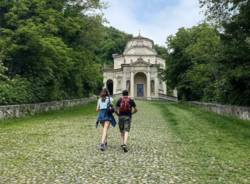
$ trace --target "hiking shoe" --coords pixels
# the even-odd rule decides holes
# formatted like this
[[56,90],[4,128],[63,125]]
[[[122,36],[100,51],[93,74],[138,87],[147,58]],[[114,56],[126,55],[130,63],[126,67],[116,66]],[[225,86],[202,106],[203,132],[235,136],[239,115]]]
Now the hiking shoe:
[[122,148],[124,152],[128,152],[128,148],[127,145],[123,144],[125,145],[121,145]]
[[100,146],[100,150],[103,151],[105,151],[105,144],[101,144]]

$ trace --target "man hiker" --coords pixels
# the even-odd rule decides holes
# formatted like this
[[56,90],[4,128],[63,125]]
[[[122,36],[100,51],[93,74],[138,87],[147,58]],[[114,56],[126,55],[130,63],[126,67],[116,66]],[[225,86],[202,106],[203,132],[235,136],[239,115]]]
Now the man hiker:
[[133,99],[131,99],[128,95],[128,91],[126,90],[125,89],[122,93],[123,96],[116,102],[117,113],[119,117],[119,127],[121,134],[121,146],[124,152],[128,152],[127,142],[128,140],[128,135],[130,130],[131,124],[132,114],[136,113],[138,111],[136,107],[136,105]]

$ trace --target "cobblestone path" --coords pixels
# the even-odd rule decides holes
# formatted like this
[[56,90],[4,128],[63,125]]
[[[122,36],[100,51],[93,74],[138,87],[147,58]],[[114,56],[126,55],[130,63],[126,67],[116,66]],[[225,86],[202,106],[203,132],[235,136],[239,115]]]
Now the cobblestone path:
[[97,149],[100,137],[99,133],[100,129],[96,129],[94,125],[96,114],[69,116],[57,117],[38,117],[38,123],[28,123],[23,126],[19,125],[3,127],[0,132],[0,146],[1,144],[0,161],[1,166],[0,175],[0,183],[16,183],[20,184],[25,183],[182,183],[185,179],[184,170],[179,163],[175,145],[168,133],[168,129],[164,120],[159,111],[159,109],[149,102],[138,102],[139,111],[134,117],[129,142],[129,152],[124,154],[120,147],[118,127],[110,129],[109,134],[109,147],[107,151],[102,152]]

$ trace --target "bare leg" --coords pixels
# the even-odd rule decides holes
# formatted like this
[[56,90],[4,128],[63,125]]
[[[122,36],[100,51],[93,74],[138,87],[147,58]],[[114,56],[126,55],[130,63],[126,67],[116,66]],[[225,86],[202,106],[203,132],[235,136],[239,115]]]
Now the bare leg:
[[127,145],[128,137],[129,132],[125,131],[124,134],[124,144]]
[[121,132],[121,145],[125,144],[124,143],[124,132]]
[[102,132],[101,144],[102,144],[106,143],[104,142],[107,141],[107,132],[110,125],[110,124],[107,120],[104,124]]
[[108,135],[106,133],[105,142],[103,143],[107,143],[107,139]]
[[[104,124],[102,124],[101,135],[102,137],[104,126]],[[107,140],[108,135],[106,134],[105,142],[106,144]]]

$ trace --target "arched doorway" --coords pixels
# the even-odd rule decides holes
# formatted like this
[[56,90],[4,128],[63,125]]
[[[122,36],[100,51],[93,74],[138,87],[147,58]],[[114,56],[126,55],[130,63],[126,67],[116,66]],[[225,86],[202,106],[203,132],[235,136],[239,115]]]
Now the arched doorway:
[[134,93],[136,97],[141,97],[139,98],[147,97],[147,85],[146,87],[147,83],[147,78],[145,74],[141,72],[140,72],[136,74],[135,74],[134,78],[134,82],[135,86],[134,87],[135,91]]
[[108,90],[111,96],[112,94],[113,96],[113,80],[109,79],[108,81],[107,79],[106,85]]

